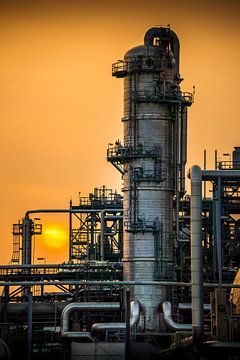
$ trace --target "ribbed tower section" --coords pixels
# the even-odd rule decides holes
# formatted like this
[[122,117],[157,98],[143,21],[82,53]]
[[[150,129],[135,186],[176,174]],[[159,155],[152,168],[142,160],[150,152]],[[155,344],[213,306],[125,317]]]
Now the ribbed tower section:
[[[179,41],[174,32],[168,28],[152,28],[146,33],[144,45],[133,48],[126,53],[123,61],[113,64],[113,75],[117,77],[124,77],[124,115],[122,120],[124,125],[124,143],[116,142],[114,147],[108,147],[108,159],[123,174],[124,212],[124,241],[123,256],[124,280],[144,281],[167,280],[174,278],[174,241],[177,231],[173,224],[178,223],[177,216],[173,217],[175,203],[179,201],[180,193],[184,191],[184,168],[186,160],[181,149],[184,145],[183,133],[186,133],[186,106],[190,105],[192,101],[191,94],[181,93],[179,85],[181,80],[178,72],[179,60]],[[140,325],[146,331],[158,331],[160,327],[158,312],[159,304],[163,301],[169,299],[166,288],[153,285],[133,286],[132,297],[140,302],[143,314]]]

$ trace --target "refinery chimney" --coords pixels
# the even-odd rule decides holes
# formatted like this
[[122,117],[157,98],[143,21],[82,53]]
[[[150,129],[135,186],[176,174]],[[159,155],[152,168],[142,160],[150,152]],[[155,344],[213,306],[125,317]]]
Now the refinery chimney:
[[[174,257],[177,250],[178,234],[179,230],[178,209],[179,200],[185,191],[185,175],[187,132],[187,108],[192,102],[192,94],[181,92],[180,87],[181,78],[179,72],[179,39],[169,27],[150,28],[145,35],[144,44],[133,48],[126,53],[123,60],[113,64],[113,76],[124,79],[124,114],[122,119],[124,126],[124,142],[117,141],[115,145],[108,148],[107,158],[121,173],[123,177],[124,211],[124,243],[123,247],[124,280],[147,281],[161,280],[165,281],[175,279],[174,268]],[[143,315],[139,324],[145,331],[158,331],[160,327],[160,320],[158,314],[158,307],[161,302],[170,299],[169,289],[150,284],[149,286],[134,286],[132,293],[132,298],[140,302]]]

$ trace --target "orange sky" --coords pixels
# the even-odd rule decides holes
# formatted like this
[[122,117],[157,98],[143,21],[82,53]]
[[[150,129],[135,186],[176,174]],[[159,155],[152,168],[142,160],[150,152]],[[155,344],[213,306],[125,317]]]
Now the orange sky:
[[[169,24],[178,35],[181,43],[181,74],[185,80],[182,84],[182,90],[189,91],[196,85],[195,103],[189,111],[188,148],[189,166],[194,163],[202,164],[204,147],[208,150],[209,166],[212,166],[214,149],[218,149],[220,155],[224,152],[230,152],[233,146],[240,145],[238,108],[240,76],[239,69],[240,47],[239,43],[240,25],[239,21],[240,11],[239,1],[230,0],[221,5],[216,1],[129,1],[114,2],[106,1],[22,1],[0,0],[0,116],[0,155],[1,159],[0,182],[0,244],[1,248],[0,263],[8,263],[11,257],[12,247],[11,225],[24,215],[25,210],[32,208],[68,207],[70,197],[77,203],[78,193],[88,194],[94,187],[104,185],[121,190],[121,178],[115,169],[105,160],[107,143],[122,137],[122,81],[111,77],[111,64],[122,57],[128,49],[142,43],[144,34],[149,27]],[[46,257],[50,261],[58,262],[67,259],[62,250],[52,252],[44,242],[36,238],[36,256]],[[44,216],[43,221],[46,226],[59,220]],[[58,217],[67,224],[67,217]]]

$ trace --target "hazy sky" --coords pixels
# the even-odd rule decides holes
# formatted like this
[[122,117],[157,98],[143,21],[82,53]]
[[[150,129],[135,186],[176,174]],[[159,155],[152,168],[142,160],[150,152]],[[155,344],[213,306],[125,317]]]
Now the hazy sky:
[[[107,144],[122,137],[122,81],[111,77],[111,64],[122,57],[128,49],[142,43],[145,32],[149,27],[169,24],[178,35],[181,43],[180,64],[181,75],[186,79],[182,84],[182,90],[191,91],[194,84],[196,88],[195,102],[189,112],[188,145],[189,166],[194,163],[202,164],[203,150],[208,149],[208,166],[213,167],[214,149],[218,149],[220,155],[224,152],[230,152],[234,146],[240,145],[239,105],[240,11],[240,1],[229,0],[223,3],[218,1],[124,1],[117,2],[109,1],[22,1],[0,0],[0,113],[1,117],[0,146],[1,169],[0,174],[0,244],[1,248],[0,263],[6,263],[10,260],[12,251],[11,225],[24,215],[26,210],[31,208],[55,208],[68,207],[70,197],[76,204],[79,190],[82,194],[88,194],[93,188],[104,184],[120,191],[122,178],[105,159]],[[36,256],[46,257],[48,261],[62,261],[68,257],[63,255],[63,248],[51,250],[42,237],[36,240]],[[67,218],[41,217],[46,229],[62,221],[67,224]]]

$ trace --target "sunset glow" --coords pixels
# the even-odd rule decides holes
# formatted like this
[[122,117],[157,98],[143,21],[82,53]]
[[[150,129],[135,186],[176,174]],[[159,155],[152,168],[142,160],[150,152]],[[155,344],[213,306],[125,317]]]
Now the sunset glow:
[[[149,3],[135,0],[118,3],[105,0],[88,2],[76,1],[26,1],[17,1],[2,1],[0,5],[0,99],[1,107],[0,132],[1,136],[0,147],[1,166],[0,187],[1,204],[0,211],[0,263],[8,263],[12,255],[12,224],[22,218],[28,209],[53,208],[68,208],[70,198],[77,204],[79,191],[87,196],[94,188],[104,185],[120,192],[122,185],[121,175],[106,161],[107,144],[122,138],[123,94],[123,83],[111,76],[112,63],[122,58],[127,50],[142,43],[143,36],[149,27],[169,24],[181,41],[180,58],[180,74],[184,79],[182,91],[190,91],[196,86],[195,101],[189,112],[188,131],[188,160],[186,170],[193,164],[203,165],[203,151],[207,148],[207,167],[212,168],[214,161],[214,150],[218,148],[218,154],[231,152],[233,147],[240,145],[238,108],[240,85],[239,63],[240,3],[236,0],[225,1],[170,1],[154,0]],[[66,234],[57,228],[52,228],[46,219],[46,244],[49,253],[66,245],[64,257],[68,258]],[[38,239],[36,243],[41,257],[44,251]]]
[[47,246],[50,248],[56,248],[58,249],[66,245],[68,240],[68,235],[67,230],[63,229],[64,228],[57,227],[57,225],[53,226],[50,226],[43,230],[43,234],[42,237],[45,244]]

